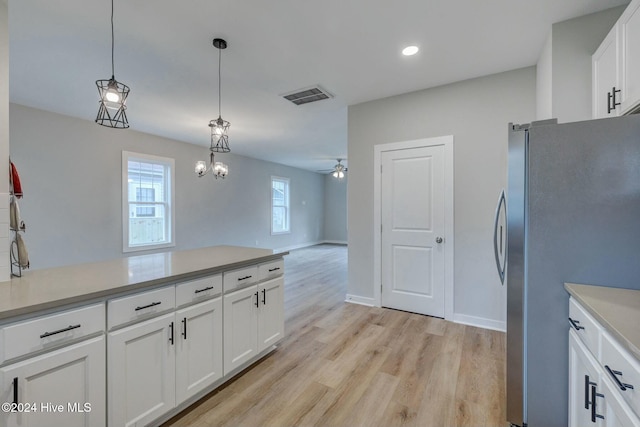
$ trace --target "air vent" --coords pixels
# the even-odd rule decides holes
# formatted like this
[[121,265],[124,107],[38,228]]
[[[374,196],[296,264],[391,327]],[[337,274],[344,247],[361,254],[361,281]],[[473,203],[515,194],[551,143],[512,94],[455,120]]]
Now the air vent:
[[314,86],[308,88],[296,90],[296,91],[281,96],[286,99],[297,105],[301,105],[326,99],[334,98],[331,94],[319,86]]

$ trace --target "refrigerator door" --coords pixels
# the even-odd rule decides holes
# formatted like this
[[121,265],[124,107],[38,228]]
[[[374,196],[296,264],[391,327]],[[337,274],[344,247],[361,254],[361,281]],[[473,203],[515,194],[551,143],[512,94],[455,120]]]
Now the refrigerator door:
[[506,337],[507,369],[506,375],[507,419],[510,423],[520,426],[524,425],[527,421],[525,409],[526,408],[524,391],[526,386],[524,377],[525,355],[525,339],[524,335],[525,309],[524,293],[525,279],[525,255],[524,251],[525,237],[525,204],[527,164],[526,160],[527,140],[527,131],[514,126],[510,124],[508,162],[509,166],[508,177],[507,206],[507,253],[508,257],[507,280],[507,333]]

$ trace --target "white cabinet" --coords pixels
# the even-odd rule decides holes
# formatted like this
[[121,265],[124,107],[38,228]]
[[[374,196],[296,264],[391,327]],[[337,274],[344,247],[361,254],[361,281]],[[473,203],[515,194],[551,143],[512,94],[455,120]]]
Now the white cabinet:
[[175,313],[171,313],[109,333],[108,338],[108,379],[109,425],[115,427],[145,425],[167,412],[175,406]]
[[225,375],[235,370],[260,353],[281,340],[284,335],[284,303],[283,296],[284,280],[281,276],[274,279],[238,290],[224,295],[224,371]]
[[47,427],[104,426],[106,422],[105,405],[105,342],[104,335],[91,339],[9,365],[0,369],[1,401],[22,404],[29,404],[28,412],[12,413],[0,412],[0,425],[8,427],[18,426],[29,427]]
[[617,24],[620,28],[620,35],[621,41],[620,46],[621,52],[619,56],[619,61],[621,72],[621,111],[624,113],[635,110],[640,102],[640,1],[633,0],[625,10],[619,19]]
[[176,312],[176,323],[179,327],[176,345],[176,404],[180,404],[190,397],[203,390],[221,378],[223,373],[222,339],[223,335],[222,322],[222,298],[220,297],[180,310]]
[[604,399],[603,414],[605,422],[604,426],[609,427],[638,427],[640,422],[634,415],[627,405],[625,405],[619,395],[615,390],[615,386],[609,381],[603,378],[602,383],[602,394],[607,398]]
[[592,110],[593,118],[602,118],[635,112],[640,106],[640,0],[632,0],[607,36],[592,57]]
[[620,52],[619,43],[619,26],[615,25],[606,37],[596,52],[592,55],[592,78],[593,82],[592,97],[592,113],[594,119],[615,116],[619,115],[621,110],[620,105],[620,92],[618,58]]
[[602,426],[602,414],[598,412],[599,404],[602,402],[600,388],[600,372],[597,363],[572,329],[569,334],[569,427]]

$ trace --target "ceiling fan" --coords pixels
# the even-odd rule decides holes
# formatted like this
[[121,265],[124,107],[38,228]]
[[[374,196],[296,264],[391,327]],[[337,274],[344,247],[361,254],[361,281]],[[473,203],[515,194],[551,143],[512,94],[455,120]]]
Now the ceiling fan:
[[347,159],[338,159],[340,158],[336,159],[338,163],[331,169],[318,170],[318,172],[325,173],[330,173],[332,174],[334,178],[341,179],[345,177],[345,172],[347,172],[348,168],[344,166],[341,162]]

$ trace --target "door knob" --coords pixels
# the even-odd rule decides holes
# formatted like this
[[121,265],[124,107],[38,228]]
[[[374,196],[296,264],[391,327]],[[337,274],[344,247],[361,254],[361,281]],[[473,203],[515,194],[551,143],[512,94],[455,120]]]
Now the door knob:
[[443,242],[443,238],[442,237],[437,237],[435,240],[437,241],[435,242],[439,244]]

